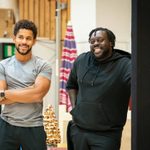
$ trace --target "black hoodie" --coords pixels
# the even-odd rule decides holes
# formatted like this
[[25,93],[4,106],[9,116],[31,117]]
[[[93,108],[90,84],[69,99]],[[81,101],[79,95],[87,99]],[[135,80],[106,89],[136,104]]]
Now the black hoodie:
[[70,74],[69,79],[67,83],[67,89],[77,89],[78,92],[77,97],[76,106],[71,112],[74,121],[79,127],[90,130],[102,131],[118,129],[122,129],[126,121],[127,112],[128,108],[128,104],[130,96],[130,92],[131,70],[131,55],[126,52],[121,50],[115,49],[111,57],[104,61],[97,61],[95,57],[92,52],[83,53],[75,60],[74,66]]

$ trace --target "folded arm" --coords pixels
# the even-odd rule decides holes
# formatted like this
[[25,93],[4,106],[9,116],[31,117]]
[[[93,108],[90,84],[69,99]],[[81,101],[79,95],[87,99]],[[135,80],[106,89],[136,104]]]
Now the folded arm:
[[[7,90],[7,84],[5,80],[1,80],[0,83],[0,90]],[[14,102],[8,99],[3,99],[5,100],[0,101],[0,105],[3,104],[10,104],[14,103]]]
[[13,103],[17,102],[24,103],[31,103],[42,102],[43,98],[46,94],[48,91],[50,87],[51,82],[50,81],[50,80],[42,76],[40,76],[36,78],[35,83],[33,86],[21,89],[7,90],[5,90],[5,94],[6,100],[4,100],[0,103],[7,104],[12,102]]

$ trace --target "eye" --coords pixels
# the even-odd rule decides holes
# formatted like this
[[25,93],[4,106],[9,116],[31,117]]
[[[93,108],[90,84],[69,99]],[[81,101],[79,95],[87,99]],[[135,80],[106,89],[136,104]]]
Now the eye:
[[105,40],[102,38],[99,38],[95,39],[90,39],[89,43],[92,44],[96,43],[94,42],[101,43]]
[[19,37],[17,38],[22,40],[23,38],[23,36],[17,36]]
[[91,39],[89,42],[90,44],[94,44],[95,43],[95,39]]
[[100,39],[97,39],[97,42],[100,43],[101,42]]
[[31,41],[33,39],[31,37],[27,37],[26,39],[27,41]]

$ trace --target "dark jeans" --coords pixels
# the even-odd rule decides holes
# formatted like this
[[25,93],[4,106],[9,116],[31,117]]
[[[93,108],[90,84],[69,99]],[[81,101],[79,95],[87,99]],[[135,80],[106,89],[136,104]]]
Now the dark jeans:
[[0,150],[18,150],[21,144],[22,150],[45,150],[47,149],[46,142],[46,134],[43,126],[37,127],[23,127],[13,126],[6,122],[0,118]]
[[[69,131],[70,131],[68,138],[71,138],[67,141],[69,142],[69,141],[71,142],[73,147],[67,150],[118,150],[120,149],[120,145],[122,133],[122,130],[113,131],[101,132],[94,131],[90,131],[83,129],[80,128],[74,124],[73,123],[70,127]],[[71,145],[68,146],[71,147]]]

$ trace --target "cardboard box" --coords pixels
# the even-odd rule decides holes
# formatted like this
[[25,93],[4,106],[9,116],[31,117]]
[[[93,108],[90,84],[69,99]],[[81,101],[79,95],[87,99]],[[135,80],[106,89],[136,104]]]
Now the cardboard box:
[[11,37],[13,32],[13,28],[15,21],[14,11],[11,9],[5,9],[1,8],[0,11],[0,37]]

